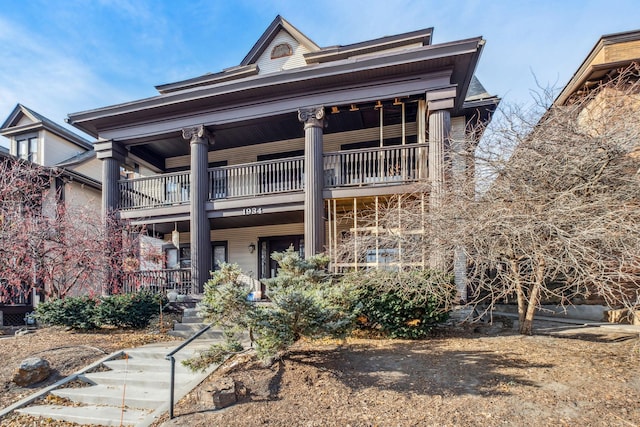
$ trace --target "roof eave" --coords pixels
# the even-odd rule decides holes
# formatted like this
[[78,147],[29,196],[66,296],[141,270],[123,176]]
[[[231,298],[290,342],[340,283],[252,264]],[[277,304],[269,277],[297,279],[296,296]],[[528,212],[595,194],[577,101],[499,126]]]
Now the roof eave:
[[363,42],[356,43],[343,46],[334,46],[321,49],[316,52],[310,52],[303,55],[308,64],[333,61],[358,55],[367,54],[378,52],[388,49],[400,47],[412,44],[420,43],[424,46],[431,45],[431,39],[433,31],[433,27],[415,31],[396,35],[383,37]]
[[595,66],[591,65],[596,57],[604,47],[613,44],[631,41],[640,40],[640,30],[630,31],[605,35],[601,36],[580,66],[570,79],[556,98],[553,104],[561,105],[567,101],[572,94],[586,82],[594,71],[594,67],[610,67],[612,63],[599,64]]
[[221,83],[232,80],[244,78],[258,74],[259,70],[256,64],[249,64],[251,65],[233,67],[218,73],[209,74],[177,82],[155,86],[156,90],[161,94],[165,94],[175,92],[200,86],[211,85]]
[[455,57],[467,54],[472,54],[471,63],[467,74],[460,85],[461,93],[456,105],[461,105],[477,62],[479,57],[478,52],[482,47],[484,40],[481,37],[436,45],[431,45],[400,52],[394,52],[374,57],[342,60],[327,64],[318,64],[311,66],[288,70],[287,72],[267,74],[262,76],[254,76],[248,79],[228,82],[218,86],[202,88],[196,88],[192,90],[172,93],[88,111],[69,114],[68,122],[74,126],[98,138],[97,128],[94,123],[99,120],[136,111],[170,105],[233,92],[244,93],[251,90],[277,84],[281,87],[287,84],[322,77],[334,75],[338,76],[345,73],[344,67],[350,67],[349,72],[360,70],[369,70],[373,68],[383,68],[410,61],[427,61],[448,56]]

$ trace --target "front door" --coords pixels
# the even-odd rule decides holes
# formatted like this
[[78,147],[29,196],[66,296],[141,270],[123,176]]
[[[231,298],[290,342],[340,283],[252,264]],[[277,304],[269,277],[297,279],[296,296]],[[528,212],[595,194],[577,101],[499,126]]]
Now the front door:
[[[259,275],[260,279],[268,278],[272,278],[277,275],[278,267],[278,263],[270,257],[275,252],[283,252],[291,247],[303,256],[304,248],[304,241],[302,235],[294,235],[290,236],[280,236],[259,238],[259,251],[258,256],[260,261],[259,266]],[[266,288],[262,283],[261,288],[263,299],[266,294]]]
[[226,241],[215,241],[217,242],[212,242],[211,247],[212,247],[211,251],[212,259],[212,270],[215,271],[219,269],[219,264],[228,262],[228,258],[227,243]]

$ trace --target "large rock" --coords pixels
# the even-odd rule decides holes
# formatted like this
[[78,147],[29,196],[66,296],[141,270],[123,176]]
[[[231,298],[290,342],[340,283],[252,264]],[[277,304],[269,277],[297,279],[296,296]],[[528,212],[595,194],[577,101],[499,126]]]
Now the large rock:
[[211,404],[216,409],[221,409],[235,404],[238,400],[246,395],[246,388],[240,383],[236,383],[231,377],[224,377],[211,384],[207,391],[211,397]]
[[42,358],[32,357],[34,358],[29,358],[22,361],[19,368],[14,374],[13,381],[17,385],[25,387],[42,381],[48,378],[52,372],[48,361]]

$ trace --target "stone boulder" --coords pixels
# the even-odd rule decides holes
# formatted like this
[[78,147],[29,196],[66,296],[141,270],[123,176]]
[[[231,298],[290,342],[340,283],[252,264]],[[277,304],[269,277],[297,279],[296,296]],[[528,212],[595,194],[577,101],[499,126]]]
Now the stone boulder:
[[49,377],[51,373],[51,369],[48,361],[44,359],[36,357],[29,358],[22,361],[19,368],[15,373],[13,378],[13,382],[18,385],[24,387],[43,381]]
[[245,387],[240,383],[235,381],[229,377],[225,377],[218,380],[209,386],[207,390],[208,394],[211,398],[210,402],[215,409],[220,409],[225,408],[234,404],[240,399],[246,395],[247,391]]

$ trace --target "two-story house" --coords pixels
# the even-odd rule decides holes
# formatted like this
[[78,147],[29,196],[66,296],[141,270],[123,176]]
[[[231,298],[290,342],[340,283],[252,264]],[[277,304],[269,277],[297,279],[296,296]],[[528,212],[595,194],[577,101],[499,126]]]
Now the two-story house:
[[[306,256],[323,252],[330,254],[334,265],[341,263],[335,256],[336,243],[359,225],[343,220],[357,216],[358,209],[378,197],[414,192],[416,183],[429,182],[438,189],[447,178],[446,162],[452,139],[473,143],[467,124],[488,120],[499,100],[486,92],[474,75],[485,41],[480,37],[433,45],[431,28],[347,45],[321,47],[278,15],[237,66],[182,81],[157,86],[158,96],[68,115],[68,122],[96,139],[94,146],[102,165],[102,213],[117,211],[121,217],[143,225],[166,241],[166,268],[164,280],[174,281],[176,271],[199,292],[218,261],[234,262],[255,278],[273,277],[277,268],[269,254],[292,246]],[[384,254],[372,252],[363,260],[357,258],[341,264],[341,268],[374,263]],[[120,179],[121,166],[133,172],[130,179]]]
[[[54,215],[62,204],[67,210],[84,209],[98,216],[100,212],[101,188],[100,163],[97,159],[90,142],[19,103],[0,127],[0,135],[9,139],[9,150],[0,151],[0,162],[18,158],[44,167],[43,172],[48,178],[42,181],[46,184],[40,189],[43,199],[40,214],[47,216]],[[21,291],[0,289],[0,324],[9,325],[24,325],[24,314],[31,311],[41,295],[37,294],[35,283],[26,283]],[[46,170],[53,170],[56,172],[48,175]]]

